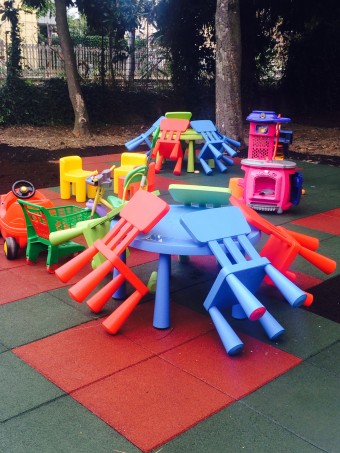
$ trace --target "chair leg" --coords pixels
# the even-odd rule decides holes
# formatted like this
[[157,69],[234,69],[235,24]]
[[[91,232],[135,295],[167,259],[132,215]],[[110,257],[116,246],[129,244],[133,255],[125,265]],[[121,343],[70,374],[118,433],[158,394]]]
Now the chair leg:
[[164,157],[161,155],[160,154],[156,162],[155,169],[155,173],[159,173],[161,169],[163,163]]
[[266,310],[265,308],[258,300],[240,281],[235,275],[231,274],[226,276],[226,280],[229,286],[248,317],[249,320],[255,321],[261,318]]
[[282,334],[283,334],[285,330],[283,326],[275,320],[275,319],[267,310],[266,312],[259,320],[260,323],[264,329],[267,335],[270,340],[274,340]]
[[71,197],[71,184],[63,179],[60,179],[60,193],[61,199],[70,199]]
[[217,331],[223,344],[225,349],[229,355],[235,355],[241,351],[243,347],[243,343],[226,320],[220,312],[217,307],[214,306],[209,309],[209,313]]
[[173,173],[177,176],[180,176],[181,174],[182,165],[183,157],[179,157],[177,160]]
[[204,159],[200,158],[199,160],[203,169],[206,174],[207,175],[211,175],[213,171],[206,161]]
[[274,283],[291,306],[297,307],[304,303],[307,296],[306,293],[299,288],[294,284],[286,277],[279,271],[270,264],[267,264],[264,269],[267,274]]

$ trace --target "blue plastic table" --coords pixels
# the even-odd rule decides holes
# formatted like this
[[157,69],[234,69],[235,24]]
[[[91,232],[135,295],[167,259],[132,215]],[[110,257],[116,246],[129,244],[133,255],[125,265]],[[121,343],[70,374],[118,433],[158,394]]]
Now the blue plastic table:
[[[171,255],[197,256],[208,255],[212,255],[210,248],[205,244],[203,245],[193,240],[180,223],[180,218],[185,214],[210,208],[182,205],[171,205],[169,211],[153,229],[148,234],[140,234],[129,246],[141,250],[158,253],[159,255],[157,282],[155,297],[155,306],[154,311],[153,326],[157,328],[164,329],[170,327],[170,285],[171,263]],[[254,244],[260,239],[261,232],[251,226],[251,231],[248,236],[249,240]]]

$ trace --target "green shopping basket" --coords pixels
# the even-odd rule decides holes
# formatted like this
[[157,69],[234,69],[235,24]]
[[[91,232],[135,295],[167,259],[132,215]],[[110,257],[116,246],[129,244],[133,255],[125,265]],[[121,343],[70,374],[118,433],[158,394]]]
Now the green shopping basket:
[[49,241],[49,237],[50,233],[75,227],[78,222],[90,219],[91,214],[91,210],[77,206],[71,205],[47,208],[18,199],[18,202],[23,209],[27,230],[26,262],[31,263],[36,262],[40,253],[47,250],[47,255],[46,266],[48,272],[53,273],[60,258],[69,255],[83,251],[85,246],[72,241],[68,241],[56,246]]

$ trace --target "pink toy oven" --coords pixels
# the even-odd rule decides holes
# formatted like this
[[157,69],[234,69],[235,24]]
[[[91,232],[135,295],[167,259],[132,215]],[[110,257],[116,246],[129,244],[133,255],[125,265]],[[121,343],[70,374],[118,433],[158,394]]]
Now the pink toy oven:
[[280,124],[290,122],[290,118],[283,118],[279,116],[274,112],[270,111],[261,111],[255,110],[246,118],[250,123],[248,154],[248,158],[253,159],[267,159],[269,160],[273,159],[275,147],[275,143],[278,133],[278,128]]
[[255,210],[266,211],[275,211],[279,214],[286,210],[294,203],[291,201],[292,175],[296,174],[296,163],[284,160],[269,160],[243,159],[241,162],[241,168],[246,172],[243,181],[243,198],[244,202]]

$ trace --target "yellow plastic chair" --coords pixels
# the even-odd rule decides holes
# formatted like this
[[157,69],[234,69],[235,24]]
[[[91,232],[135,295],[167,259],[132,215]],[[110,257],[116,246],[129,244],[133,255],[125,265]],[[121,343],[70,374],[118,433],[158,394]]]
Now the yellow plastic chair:
[[183,119],[185,119],[190,120],[192,116],[192,113],[190,112],[167,112],[165,115],[166,118]]
[[[91,171],[83,170],[82,165],[82,160],[80,156],[68,156],[66,157],[60,158],[59,162],[60,170],[60,191],[61,199],[71,199],[71,194],[76,196],[76,202],[86,202],[86,180],[89,176],[97,174],[97,171]],[[95,187],[89,186],[88,191],[89,198],[94,198],[96,189]]]
[[113,189],[114,193],[118,195],[119,189],[119,177],[125,176],[132,170],[136,167],[147,164],[147,155],[142,153],[138,153],[134,152],[135,153],[125,152],[127,153],[122,153],[121,158],[121,167],[116,167],[113,171],[114,176]]

